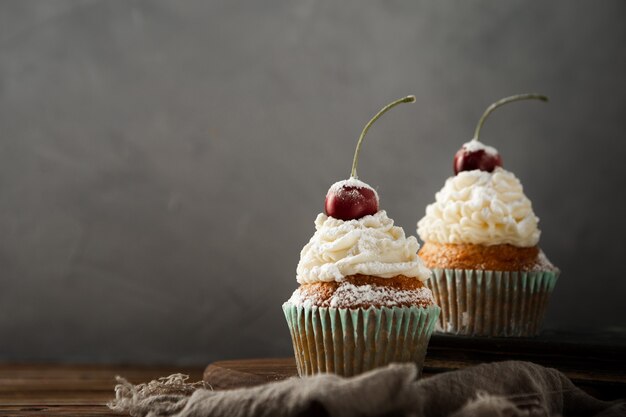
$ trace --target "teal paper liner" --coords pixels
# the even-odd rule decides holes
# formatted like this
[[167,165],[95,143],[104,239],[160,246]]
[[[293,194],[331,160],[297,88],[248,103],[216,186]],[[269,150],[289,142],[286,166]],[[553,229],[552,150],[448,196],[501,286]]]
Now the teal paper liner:
[[427,283],[442,310],[436,331],[453,334],[475,336],[512,337],[529,337],[538,335],[550,295],[555,286],[559,273],[554,271],[540,271],[536,272],[516,271],[511,272],[450,269],[433,269],[433,276]]
[[413,362],[417,364],[421,373],[428,343],[436,325],[440,310],[438,306],[420,307],[372,307],[365,309],[330,308],[311,306],[297,306],[287,302],[283,304],[283,308],[292,339],[298,372],[300,376],[326,372],[347,376],[355,375],[394,362]]

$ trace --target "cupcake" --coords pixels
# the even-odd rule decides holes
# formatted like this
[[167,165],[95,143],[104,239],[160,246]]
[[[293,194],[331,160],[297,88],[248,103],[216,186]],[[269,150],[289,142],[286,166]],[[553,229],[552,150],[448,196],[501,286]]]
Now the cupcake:
[[350,179],[338,182],[331,186],[326,196],[325,211],[316,217],[314,235],[302,250],[296,273],[296,279],[300,285],[283,307],[292,339],[298,372],[301,376],[324,372],[330,372],[345,376],[355,375],[392,362],[415,362],[421,369],[429,340],[440,312],[426,283],[431,274],[417,255],[419,245],[415,236],[406,237],[402,228],[395,225],[384,210],[379,210],[379,196],[372,187],[357,179],[356,168],[360,146],[369,126],[386,111],[399,103],[415,101],[411,95],[385,107],[367,124],[358,141]]
[[417,223],[417,232],[424,243],[419,253],[427,266],[433,270],[433,277],[428,284],[442,310],[437,330],[454,334],[478,336],[533,336],[538,334],[547,303],[559,275],[559,270],[552,265],[538,245],[540,236],[537,218],[518,178],[502,167],[502,159],[496,149],[485,145],[478,140],[481,127],[489,114],[503,104],[522,99],[548,99],[532,93],[505,98],[491,105],[481,117],[472,140],[462,146],[455,156],[454,167],[455,176],[448,179],[443,187],[436,195],[436,202],[427,206],[425,216]]

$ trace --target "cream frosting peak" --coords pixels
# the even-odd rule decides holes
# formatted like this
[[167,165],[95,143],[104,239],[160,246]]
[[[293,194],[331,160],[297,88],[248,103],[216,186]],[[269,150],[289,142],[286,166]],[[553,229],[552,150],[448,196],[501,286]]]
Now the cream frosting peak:
[[538,224],[539,219],[534,214],[530,200],[524,194],[522,185],[514,174],[499,167],[491,173],[478,170],[464,171],[446,181],[445,185],[436,195],[436,201],[426,207],[426,215],[417,223],[417,232],[423,241],[452,244],[480,244],[485,245],[508,244],[520,247],[529,247],[537,245],[540,235]]
[[417,254],[419,246],[416,238],[412,236],[406,237],[403,228],[394,225],[394,221],[387,216],[386,211],[382,210],[374,214],[354,220],[343,221],[320,213],[315,220],[316,232],[302,250],[297,270],[297,281],[302,284],[323,281],[341,281],[348,276],[358,274],[389,278],[399,275],[416,278],[423,281],[431,276],[430,270],[425,267]]

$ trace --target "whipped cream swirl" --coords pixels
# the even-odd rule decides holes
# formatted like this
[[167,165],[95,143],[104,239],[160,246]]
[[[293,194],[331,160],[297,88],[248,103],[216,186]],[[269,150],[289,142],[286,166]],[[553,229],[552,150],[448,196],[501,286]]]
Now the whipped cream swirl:
[[427,205],[426,214],[417,224],[417,231],[420,237],[424,241],[446,244],[477,244],[486,245],[509,244],[520,247],[531,247],[537,245],[540,237],[538,226],[539,219],[534,214],[530,200],[524,195],[521,183],[513,173],[498,167],[491,173],[479,170],[465,171],[447,180],[444,187],[437,193],[435,203]]
[[432,273],[423,264],[417,253],[419,245],[415,237],[411,236],[407,238],[402,228],[394,225],[393,220],[387,217],[386,212],[382,210],[375,214],[366,216],[356,220],[343,221],[320,213],[315,220],[316,232],[306,246],[302,249],[299,263],[297,267],[297,281],[302,284],[323,281],[341,281],[348,276],[358,274],[389,278],[399,275],[416,278],[423,281],[429,278]]

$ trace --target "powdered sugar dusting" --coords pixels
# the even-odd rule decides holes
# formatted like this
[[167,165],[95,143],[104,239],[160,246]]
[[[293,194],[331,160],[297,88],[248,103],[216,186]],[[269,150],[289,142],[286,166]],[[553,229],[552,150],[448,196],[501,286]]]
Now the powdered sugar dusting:
[[473,152],[481,150],[485,151],[487,154],[494,155],[498,155],[498,152],[494,147],[488,146],[477,140],[473,140],[464,144],[463,144],[462,148],[467,151],[469,152]]
[[294,292],[288,302],[297,306],[312,306],[336,308],[352,308],[370,306],[372,305],[390,307],[399,306],[429,305],[434,303],[433,296],[431,290],[426,287],[421,287],[417,289],[405,290],[398,289],[386,286],[366,285],[357,285],[347,282],[342,282],[330,298],[324,299],[321,293],[316,292],[308,293],[301,287]]
[[366,188],[371,190],[374,192],[377,202],[379,202],[379,197],[375,189],[366,183],[357,179],[358,178],[350,177],[349,179],[336,182],[328,189],[327,195],[333,193],[337,193],[340,189],[345,187],[360,188]]
[[544,250],[540,250],[536,260],[536,265],[535,263],[534,267],[530,270],[535,272],[544,271],[559,271],[559,269],[552,264],[547,257],[543,251]]

